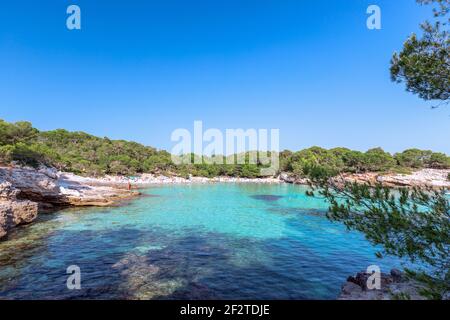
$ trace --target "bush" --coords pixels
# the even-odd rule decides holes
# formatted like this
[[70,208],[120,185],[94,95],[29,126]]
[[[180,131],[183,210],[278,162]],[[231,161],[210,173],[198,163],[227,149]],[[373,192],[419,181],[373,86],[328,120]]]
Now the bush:
[[387,171],[391,169],[396,165],[396,161],[391,155],[380,148],[375,148],[370,150],[365,153],[365,167],[366,171]]
[[8,123],[0,119],[0,146],[5,145],[13,145],[20,142],[26,142],[30,141],[37,136],[38,130],[32,127],[31,123],[27,122]]
[[425,167],[426,163],[431,158],[432,151],[415,149],[408,149],[401,153],[397,153],[395,156],[396,160],[401,167],[406,167],[413,168],[417,169]]
[[13,161],[12,154],[14,147],[11,145],[0,146],[0,163],[5,165],[11,163],[9,162]]
[[37,167],[41,164],[49,164],[44,153],[41,151],[39,146],[31,145],[27,145],[21,142],[11,146],[2,147],[5,152],[5,156],[11,160],[9,161],[16,161],[23,165],[28,165],[33,167]]
[[429,160],[426,163],[427,167],[429,168],[442,169],[446,169],[450,167],[450,158],[445,155],[446,154],[440,153],[432,153]]

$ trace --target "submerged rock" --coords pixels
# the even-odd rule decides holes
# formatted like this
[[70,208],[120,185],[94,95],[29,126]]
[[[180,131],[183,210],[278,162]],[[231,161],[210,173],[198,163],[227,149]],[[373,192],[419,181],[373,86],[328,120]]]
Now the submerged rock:
[[160,270],[157,266],[148,263],[146,255],[138,255],[133,253],[129,253],[111,267],[116,271],[124,278],[124,282],[120,285],[120,289],[125,293],[127,299],[147,300],[170,295],[183,285],[183,281],[176,279],[161,279],[157,276]]
[[260,200],[269,202],[273,202],[277,201],[282,198],[283,198],[283,196],[271,195],[254,195],[250,197],[256,200]]

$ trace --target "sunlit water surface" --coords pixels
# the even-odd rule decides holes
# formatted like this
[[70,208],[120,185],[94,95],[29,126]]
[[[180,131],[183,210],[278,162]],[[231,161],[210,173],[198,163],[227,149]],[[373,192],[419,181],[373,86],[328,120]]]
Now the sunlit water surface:
[[[327,206],[322,200],[306,197],[306,187],[286,185],[225,184],[184,186],[163,186],[146,189],[144,196],[124,206],[109,208],[68,209],[54,214],[42,215],[36,223],[16,229],[8,241],[0,242],[0,298],[7,299],[210,299],[335,299],[340,291],[340,287],[347,277],[375,263],[384,271],[400,266],[400,261],[389,257],[380,260],[375,257],[376,248],[369,244],[360,233],[347,231],[343,225],[329,222],[325,216]],[[66,285],[67,277],[66,268],[75,264],[81,268],[81,290],[69,290]]]

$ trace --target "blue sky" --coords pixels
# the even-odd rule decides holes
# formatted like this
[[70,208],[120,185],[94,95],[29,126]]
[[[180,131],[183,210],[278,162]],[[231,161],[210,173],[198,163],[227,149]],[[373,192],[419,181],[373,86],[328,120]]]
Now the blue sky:
[[[280,128],[280,147],[295,150],[314,145],[328,147],[343,146],[360,150],[380,146],[391,152],[416,147],[450,153],[450,108],[431,110],[430,104],[405,91],[404,86],[391,83],[389,75],[389,59],[411,32],[417,32],[419,23],[431,16],[431,8],[418,6],[413,0],[293,0],[171,0],[157,1],[53,0],[17,1],[2,3],[0,13],[0,117],[8,121],[28,120],[41,130],[60,128],[84,131],[97,135],[136,141],[159,148],[172,149],[170,134],[179,127],[192,130],[194,120],[202,120],[205,128]],[[382,31],[371,31],[366,28],[366,8],[372,3],[382,8]],[[70,31],[66,28],[66,7],[71,4],[80,5],[82,15],[82,30]]]

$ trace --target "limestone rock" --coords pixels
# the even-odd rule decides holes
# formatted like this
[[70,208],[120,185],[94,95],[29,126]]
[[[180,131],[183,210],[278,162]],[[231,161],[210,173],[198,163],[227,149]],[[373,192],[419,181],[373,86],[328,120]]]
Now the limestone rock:
[[51,178],[43,173],[31,168],[22,168],[0,168],[0,180],[9,182],[13,188],[20,190],[20,193],[16,196],[21,199],[25,199],[38,202],[60,202],[60,193],[59,187],[57,184],[57,180]]
[[41,165],[38,170],[38,172],[43,174],[52,179],[58,179],[58,171],[54,168],[43,166]]
[[11,183],[8,182],[3,180],[2,182],[0,179],[0,201],[13,200],[15,200],[20,192],[21,191],[13,187]]
[[426,299],[419,293],[423,287],[421,284],[411,279],[407,279],[402,272],[396,269],[392,269],[390,274],[381,273],[381,286],[379,290],[377,289],[372,290],[367,287],[367,281],[371,275],[365,272],[359,272],[354,276],[350,276],[342,287],[338,300],[386,300],[401,299],[422,300]]
[[360,286],[352,282],[347,281],[342,287],[342,294],[348,295],[361,294],[362,290]]
[[25,167],[0,167],[0,238],[4,237],[10,229],[18,225],[28,223],[34,220],[38,213],[39,208],[43,209],[64,206],[107,206],[111,205],[116,201],[137,196],[138,192],[131,192],[127,190],[115,188],[111,186],[91,186],[73,179],[65,177],[52,168],[41,167],[37,169]]
[[90,185],[80,177],[69,174],[60,174],[54,169],[42,167],[37,170],[32,168],[17,167],[15,168],[0,168],[0,180],[8,183],[0,186],[0,197],[9,197],[14,196],[20,199],[25,199],[40,203],[61,206],[73,205],[80,206],[107,206],[118,200],[136,196],[138,192],[131,192],[111,186],[100,186]]
[[392,277],[394,282],[401,282],[402,278],[402,272],[400,270],[396,269],[392,269],[390,273]]
[[280,174],[279,179],[284,182],[291,184],[301,184],[305,185],[308,183],[308,179],[304,178],[300,178],[295,176],[291,174],[285,173],[284,172]]
[[7,235],[8,231],[14,227],[18,225],[25,224],[32,222],[37,217],[38,211],[38,204],[34,202],[26,200],[22,201],[14,200],[16,201],[8,201],[2,200],[0,203],[0,239]]
[[346,181],[362,183],[369,183],[373,184],[377,183],[381,183],[385,186],[390,187],[406,187],[427,186],[435,188],[450,188],[450,182],[447,178],[448,174],[450,174],[450,170],[446,169],[422,169],[410,174],[389,174],[381,175],[372,172],[357,174],[345,174],[342,176]]

